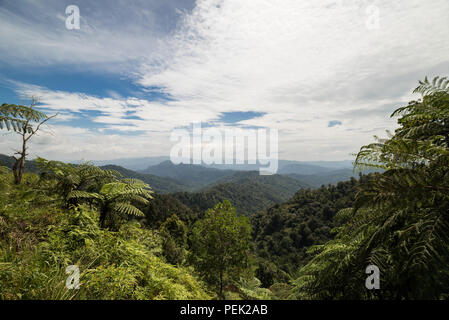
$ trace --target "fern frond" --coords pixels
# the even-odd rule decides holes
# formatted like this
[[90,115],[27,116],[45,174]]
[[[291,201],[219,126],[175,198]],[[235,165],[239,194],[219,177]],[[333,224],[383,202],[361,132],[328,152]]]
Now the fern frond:
[[433,93],[442,91],[449,92],[449,80],[445,77],[441,78],[438,76],[433,79],[433,81],[429,81],[427,77],[425,77],[424,81],[419,81],[419,86],[412,92],[416,93],[420,93],[423,96],[432,94]]
[[130,204],[121,202],[123,203],[116,203],[113,208],[116,212],[129,215],[138,216],[145,216],[143,212],[134,206]]
[[103,199],[102,195],[95,193],[88,192],[80,190],[74,190],[69,193],[67,198],[70,199]]

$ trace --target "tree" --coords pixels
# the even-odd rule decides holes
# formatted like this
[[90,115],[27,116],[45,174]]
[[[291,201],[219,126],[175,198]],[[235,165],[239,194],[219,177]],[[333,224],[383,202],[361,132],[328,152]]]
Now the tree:
[[118,178],[122,177],[120,173],[114,170],[104,170],[87,162],[77,165],[69,164],[58,161],[50,161],[39,157],[35,160],[40,171],[40,177],[41,187],[50,189],[49,192],[59,194],[62,198],[62,200],[66,206],[76,205],[78,200],[84,199],[73,197],[72,191],[82,191],[90,193],[99,193],[104,184],[118,181]]
[[174,214],[168,218],[161,226],[160,231],[163,238],[162,246],[163,254],[166,258],[168,262],[175,265],[180,264],[184,261],[186,251],[187,243],[187,228],[183,222]]
[[106,225],[113,226],[114,224],[114,219],[124,215],[139,216],[144,216],[143,212],[134,205],[146,205],[150,202],[147,200],[152,198],[152,192],[150,186],[139,180],[135,179],[121,179],[123,180],[104,184],[98,193],[79,190],[72,190],[69,194],[67,199],[86,200],[97,205],[100,215],[100,225],[103,229]]
[[42,188],[47,188],[50,193],[58,193],[67,207],[74,206],[83,203],[87,203],[91,205],[96,206],[100,214],[100,226],[105,227],[108,223],[112,226],[115,218],[123,217],[127,215],[138,216],[144,216],[144,214],[136,205],[146,205],[149,203],[148,199],[152,199],[152,191],[149,185],[137,179],[124,179],[118,180],[122,177],[120,173],[114,170],[104,170],[88,163],[83,163],[79,165],[68,164],[58,161],[49,161],[42,158],[37,158],[36,161],[40,170],[40,176]]
[[[356,166],[381,168],[386,171],[377,175],[361,189],[355,200],[354,207],[340,211],[338,217],[344,222],[342,226],[335,229],[336,235],[334,240],[312,249],[317,254],[310,263],[300,270],[296,283],[295,296],[300,298],[389,299],[440,299],[449,297],[449,273],[446,268],[449,263],[449,159],[449,80],[437,77],[431,82],[426,78],[414,92],[422,94],[422,98],[396,110],[391,116],[398,116],[399,128],[387,139],[380,139],[375,143],[362,147],[356,158]],[[364,285],[366,267],[372,264],[379,266],[381,273],[381,290],[367,291]]]
[[[34,96],[30,107],[5,103],[0,106],[0,129],[4,129],[4,125],[9,131],[11,129],[20,135],[22,140],[22,145],[21,150],[16,151],[15,154],[19,157],[13,156],[15,160],[13,167],[14,180],[16,184],[20,184],[23,174],[25,163],[25,159],[27,155],[27,143],[39,130],[41,126],[57,115],[54,115],[49,117],[43,113],[34,109],[38,101]],[[35,128],[32,127],[34,123]]]
[[251,229],[248,218],[243,216],[237,216],[236,210],[232,206],[229,201],[225,200],[206,212],[204,219],[197,221],[193,228],[191,238],[191,261],[206,278],[211,283],[217,286],[218,291],[221,296],[223,295],[223,285],[225,280],[238,280],[240,275],[248,266],[248,261],[249,247],[251,236]]
[[[30,124],[26,125],[26,119],[30,119],[34,121],[38,121],[45,118],[45,114],[34,109],[30,107],[19,105],[3,103],[0,107],[0,129],[12,130],[16,132],[21,132],[24,130],[30,133],[32,128]],[[34,98],[32,106],[36,103]]]

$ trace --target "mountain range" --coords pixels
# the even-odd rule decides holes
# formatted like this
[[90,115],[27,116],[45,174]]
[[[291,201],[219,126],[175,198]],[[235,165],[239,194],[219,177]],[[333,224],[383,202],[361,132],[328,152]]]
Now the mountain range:
[[[343,168],[352,169],[352,160],[332,161],[306,161],[284,160],[279,160],[278,163],[279,173],[285,173],[283,171],[292,171],[291,165],[300,165],[296,168],[301,172],[294,172],[300,174],[312,174],[320,172],[323,172],[323,170],[330,171]],[[150,166],[155,166],[171,159],[167,156],[157,156],[155,157],[125,158],[121,158],[108,160],[93,160],[92,163],[98,166],[111,165],[117,165],[135,171],[145,171]],[[223,170],[246,171],[256,171],[260,169],[260,164],[249,164],[246,162],[243,164],[209,164],[201,163],[200,165],[204,167]],[[187,159],[184,164],[188,164]]]
[[[157,194],[168,194],[193,210],[199,212],[209,209],[222,200],[229,199],[240,213],[251,214],[288,200],[300,189],[309,188],[317,188],[322,185],[333,184],[358,176],[351,168],[351,161],[334,161],[304,162],[283,160],[279,162],[279,173],[274,175],[260,175],[255,165],[241,165],[247,168],[251,168],[255,170],[244,170],[236,165],[228,165],[223,169],[219,169],[215,166],[211,166],[187,164],[175,164],[163,157],[149,158],[123,159],[114,160],[123,165],[113,164],[106,164],[114,161],[93,161],[103,169],[112,169],[121,173],[123,177],[139,179],[150,185]],[[0,162],[11,168],[14,162],[12,157],[0,155]],[[34,161],[29,159],[26,163],[26,171],[35,172],[39,171]],[[141,170],[133,170],[128,167],[140,168],[144,166],[139,161],[149,165]]]

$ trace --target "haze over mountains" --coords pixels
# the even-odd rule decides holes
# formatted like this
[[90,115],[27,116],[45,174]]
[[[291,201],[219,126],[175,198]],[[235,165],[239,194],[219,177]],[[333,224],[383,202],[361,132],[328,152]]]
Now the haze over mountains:
[[[183,164],[175,165],[169,159],[156,165],[151,165],[140,172],[148,174],[175,179],[181,182],[182,184],[195,186],[200,189],[210,184],[216,183],[218,181],[226,181],[225,177],[235,176],[239,176],[239,173],[246,172],[257,171],[258,174],[259,165],[250,165],[246,164],[242,165],[215,165],[211,166],[201,165]],[[301,162],[297,161],[279,160],[279,166],[278,175],[287,176],[301,182],[301,185],[314,188],[329,183],[336,183],[359,175],[353,171],[351,160],[343,161],[333,161]]]
[[[292,171],[291,167],[296,167],[303,172],[294,172],[301,174],[312,174],[325,171],[346,168],[352,168],[352,160],[332,161],[306,161],[284,160],[278,160],[278,166],[279,170],[283,170]],[[156,157],[128,158],[122,158],[106,160],[93,160],[92,163],[98,166],[109,165],[118,165],[131,170],[138,171],[142,171],[148,169],[149,166],[155,166],[171,159],[167,156],[158,156]],[[250,171],[259,170],[260,164],[237,164],[214,164],[208,165],[202,162],[201,166],[205,167],[225,170]]]

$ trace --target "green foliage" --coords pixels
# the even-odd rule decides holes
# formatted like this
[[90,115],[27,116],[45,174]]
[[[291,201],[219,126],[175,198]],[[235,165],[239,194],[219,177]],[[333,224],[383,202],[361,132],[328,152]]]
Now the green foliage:
[[[33,164],[39,165],[39,176],[27,173],[19,186],[8,168],[0,166],[0,299],[211,299],[207,284],[215,288],[221,299],[445,299],[449,296],[449,215],[449,79],[437,77],[430,82],[427,78],[414,90],[423,97],[395,111],[392,115],[398,118],[399,127],[385,139],[376,138],[376,142],[362,147],[355,161],[356,168],[371,168],[382,172],[311,190],[302,188],[288,201],[279,205],[305,184],[290,178],[276,175],[264,178],[253,172],[235,173],[210,171],[212,180],[220,183],[200,192],[154,196],[147,182],[153,176],[125,171],[119,167],[98,168],[88,163],[74,165],[38,158]],[[31,108],[3,104],[0,108],[0,128],[30,133],[23,119],[38,121],[48,118]],[[365,289],[366,267],[373,264],[381,270],[381,291]],[[72,291],[65,287],[67,265],[77,265],[81,272],[81,289]],[[185,178],[200,177],[205,168],[189,168]],[[5,156],[6,166],[11,166],[11,159]],[[245,214],[251,214],[251,223]],[[199,279],[197,271],[206,282]],[[24,156],[20,164],[24,168]]]
[[163,238],[162,249],[163,254],[166,258],[168,262],[175,265],[182,264],[184,260],[186,255],[187,241],[187,228],[183,222],[175,215],[171,215],[162,225],[160,229],[161,234]]
[[[392,116],[399,116],[398,123],[400,127],[388,138],[361,148],[356,160],[357,166],[383,167],[386,171],[378,175],[362,188],[356,198],[353,209],[344,210],[338,215],[345,223],[335,230],[337,234],[335,239],[313,250],[319,253],[309,264],[300,270],[300,275],[296,282],[295,297],[301,298],[384,299],[437,299],[447,297],[449,284],[449,274],[447,267],[449,260],[449,221],[447,213],[449,209],[449,94],[446,78],[436,78],[430,83],[426,78],[415,91],[423,95],[422,99],[410,102],[407,106],[397,109]],[[381,290],[370,292],[364,288],[365,268],[370,264],[376,264],[381,270]]]
[[243,277],[236,281],[235,284],[239,291],[239,295],[246,300],[270,300],[274,298],[273,292],[265,288],[261,288],[262,284],[260,280],[254,277]]
[[428,96],[434,93],[439,92],[444,92],[449,93],[449,79],[446,77],[441,77],[437,76],[430,82],[426,76],[424,80],[425,81],[419,81],[419,85],[414,91],[414,93],[419,93],[423,96]]
[[291,294],[292,289],[292,285],[286,283],[278,282],[269,287],[269,289],[272,293],[272,299],[277,300],[288,300]]
[[25,161],[28,154],[28,147],[27,145],[30,139],[39,131],[40,127],[48,121],[56,116],[47,117],[45,114],[34,109],[37,101],[33,96],[33,101],[30,107],[7,104],[3,103],[0,107],[0,129],[6,126],[7,130],[13,130],[21,136],[20,143],[20,149],[15,151],[13,158],[14,162],[12,166],[15,184],[20,184],[22,180],[25,167]]
[[209,283],[216,285],[219,293],[222,294],[224,281],[230,281],[238,279],[248,266],[248,258],[251,230],[248,218],[237,215],[235,208],[233,208],[229,201],[225,201],[216,205],[214,209],[208,210],[204,219],[198,220],[193,227],[191,238],[191,253],[190,260],[203,275]]
[[0,191],[2,191],[5,189],[8,182],[9,177],[8,173],[9,174],[11,170],[7,167],[0,165]]
[[101,226],[109,225],[113,226],[116,218],[126,215],[137,216],[144,216],[144,213],[133,204],[148,205],[148,199],[152,199],[150,187],[141,181],[130,179],[124,179],[119,182],[114,182],[103,185],[99,193],[81,194],[71,194],[70,197],[81,198],[92,200],[96,203],[99,208],[100,214],[100,222]]
[[[34,160],[25,160],[25,166],[24,168],[25,172],[32,173],[39,173],[39,170]],[[15,160],[12,156],[8,156],[1,154],[0,155],[0,164],[12,169],[13,166],[15,162]]]
[[30,107],[19,105],[3,103],[0,107],[0,129],[6,128],[8,131],[11,130],[18,132],[23,132],[32,133],[33,128],[29,121],[39,122],[47,117],[45,114]]
[[145,221],[147,225],[154,228],[158,228],[165,221],[174,214],[180,218],[185,223],[190,226],[192,222],[196,221],[201,215],[201,214],[192,210],[188,207],[182,203],[176,198],[171,195],[162,194],[155,194],[152,200],[144,209],[145,217],[146,215]]
[[95,206],[100,213],[100,225],[103,227],[108,226],[113,228],[117,228],[127,216],[143,217],[144,213],[136,206],[146,206],[153,193],[148,185],[137,179],[124,179],[118,180],[121,174],[113,170],[104,170],[95,166],[85,163],[77,166],[57,161],[49,161],[38,157],[36,161],[41,170],[41,180],[43,184],[49,191],[60,195],[64,203],[69,206],[84,203],[88,203]]
[[235,171],[229,170],[224,170],[206,167],[199,165],[183,164],[183,163],[175,165],[169,160],[147,168],[143,173],[151,174],[166,178],[172,178],[178,180],[184,187],[184,191],[186,188],[193,189],[199,189],[217,181],[222,178],[232,174]]
[[152,186],[153,190],[157,193],[164,194],[183,191],[187,191],[193,189],[193,186],[187,185],[174,179],[167,176],[163,176],[163,177],[151,174],[145,173],[136,172],[116,165],[106,165],[99,168],[106,170],[113,170],[120,173],[123,177],[128,178],[138,179]]
[[[205,285],[198,279],[192,268],[175,266],[166,263],[161,256],[163,238],[155,231],[142,228],[140,224],[134,221],[122,224],[116,233],[99,227],[99,213],[86,206],[78,206],[71,209],[41,206],[34,201],[22,201],[24,189],[34,188],[40,183],[36,176],[26,175],[22,186],[10,183],[0,190],[0,299],[210,299]],[[65,287],[66,276],[65,267],[73,264],[78,266],[81,273],[79,290],[70,290]]]
[[243,214],[248,216],[254,213],[268,208],[274,205],[289,200],[298,190],[306,185],[295,179],[286,176],[278,175],[260,175],[259,172],[254,171],[250,172],[239,172],[218,181],[213,185],[199,192],[192,193],[184,192],[171,195],[196,212],[202,212],[214,207],[217,203],[228,199],[236,209],[239,214]]
[[39,169],[41,181],[44,188],[48,189],[50,192],[59,194],[64,202],[68,204],[76,204],[76,198],[74,193],[79,192],[79,198],[81,198],[81,192],[91,193],[95,193],[99,192],[103,185],[107,183],[115,182],[122,175],[114,170],[103,170],[88,163],[84,163],[79,165],[68,164],[60,161],[51,161],[41,158],[37,158],[35,161]]
[[309,258],[305,253],[311,245],[322,244],[334,237],[330,231],[335,225],[334,216],[339,210],[352,205],[360,183],[364,183],[368,178],[362,175],[360,182],[354,179],[345,182],[341,182],[336,185],[323,186],[315,190],[305,189],[299,190],[292,199],[285,203],[273,207],[264,212],[257,213],[251,216],[251,221],[253,229],[253,237],[255,244],[255,251],[260,258],[257,263],[258,267],[256,274],[266,288],[277,282],[287,282],[296,273],[298,266],[307,263]]

